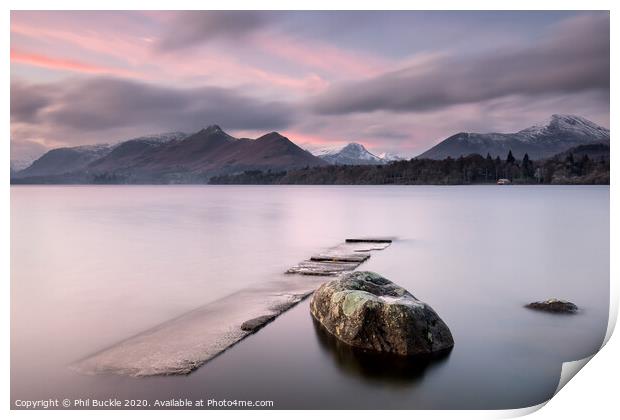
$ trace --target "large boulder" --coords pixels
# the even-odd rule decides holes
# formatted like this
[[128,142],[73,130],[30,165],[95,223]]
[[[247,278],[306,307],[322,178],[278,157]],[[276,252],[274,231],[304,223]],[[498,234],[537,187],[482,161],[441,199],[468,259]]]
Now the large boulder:
[[414,355],[426,355],[451,349],[454,344],[449,328],[430,306],[414,297],[411,293],[387,279],[373,272],[352,272],[343,275],[339,278],[321,285],[314,294],[310,303],[312,316],[329,332],[342,341],[354,347],[405,356]]

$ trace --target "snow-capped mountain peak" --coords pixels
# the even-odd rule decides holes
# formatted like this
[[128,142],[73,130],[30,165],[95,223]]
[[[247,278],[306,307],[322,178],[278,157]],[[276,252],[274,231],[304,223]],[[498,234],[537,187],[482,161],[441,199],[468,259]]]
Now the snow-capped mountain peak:
[[550,157],[574,147],[589,144],[609,144],[610,138],[609,130],[585,118],[573,115],[559,114],[554,114],[545,123],[534,125],[515,133],[459,133],[449,137],[417,157],[419,158],[438,159],[444,159],[449,156],[453,157],[464,156],[475,153],[483,156],[488,155],[505,157],[510,150],[515,158],[520,159],[527,153],[530,159],[542,159]]
[[520,131],[516,134],[523,136],[525,141],[537,138],[543,136],[557,135],[561,133],[590,138],[594,140],[609,139],[609,130],[587,119],[575,115],[559,114],[553,114],[549,120],[545,123],[535,125]]
[[551,120],[548,126],[549,128],[553,129],[578,133],[596,138],[605,137],[609,137],[609,130],[591,121],[579,116],[571,115],[555,114],[551,116]]
[[166,143],[175,140],[182,140],[188,136],[186,133],[180,132],[167,132],[165,133],[153,134],[131,139],[133,141],[146,141],[154,143]]
[[332,148],[318,150],[313,153],[318,157],[332,164],[343,165],[383,164],[387,162],[370,152],[361,144],[352,142],[343,147],[334,149]]
[[308,151],[315,156],[319,157],[327,155],[335,154],[342,150],[344,146],[338,145],[336,145],[321,147],[320,148],[312,147],[312,145],[304,145],[304,148]]
[[338,153],[345,155],[351,158],[358,159],[373,161],[379,161],[382,159],[368,151],[362,144],[356,143],[349,143]]

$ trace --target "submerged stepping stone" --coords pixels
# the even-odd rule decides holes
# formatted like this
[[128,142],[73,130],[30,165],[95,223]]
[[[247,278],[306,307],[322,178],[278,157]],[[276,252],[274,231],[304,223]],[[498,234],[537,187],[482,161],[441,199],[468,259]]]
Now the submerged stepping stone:
[[392,241],[391,239],[383,238],[349,238],[345,240],[345,242],[350,243],[391,243]]
[[392,239],[374,238],[363,238],[361,239],[346,239],[345,243],[339,245],[331,248],[323,252],[312,256],[309,260],[305,260],[292,267],[285,272],[288,274],[296,274],[322,276],[333,276],[345,272],[354,270],[371,256],[370,251],[384,249],[391,244]]
[[342,254],[342,255],[326,253],[313,256],[309,259],[312,261],[329,262],[356,262],[361,263],[370,258],[370,254],[366,253]]
[[358,262],[345,262],[331,261],[333,262],[305,260],[287,270],[286,273],[289,274],[317,275],[318,276],[333,276],[347,271],[351,271],[361,264]]
[[[355,245],[354,247],[354,251],[357,252],[368,252],[376,250],[382,250],[386,248],[392,244],[390,243],[365,243],[367,244],[361,243],[350,243]],[[362,246],[365,245],[367,246]]]
[[370,251],[377,250],[381,250],[387,248],[391,243],[349,243],[345,242],[327,250],[320,254],[336,255],[359,254],[361,253],[370,255]]

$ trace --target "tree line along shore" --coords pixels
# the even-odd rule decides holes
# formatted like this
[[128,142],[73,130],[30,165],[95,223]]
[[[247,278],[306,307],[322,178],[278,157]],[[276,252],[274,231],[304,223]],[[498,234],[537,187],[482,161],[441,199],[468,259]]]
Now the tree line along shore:
[[242,173],[217,176],[210,178],[209,184],[245,184],[268,185],[287,184],[324,185],[449,185],[494,184],[502,178],[514,184],[549,184],[608,185],[610,181],[610,163],[609,154],[592,157],[588,154],[577,151],[558,155],[548,159],[533,161],[525,154],[521,160],[515,159],[511,151],[503,160],[498,156],[494,158],[489,154],[485,157],[475,154],[454,159],[449,157],[443,160],[417,159],[398,161],[385,165],[339,165],[320,167],[311,167],[286,171],[267,171],[249,170]]

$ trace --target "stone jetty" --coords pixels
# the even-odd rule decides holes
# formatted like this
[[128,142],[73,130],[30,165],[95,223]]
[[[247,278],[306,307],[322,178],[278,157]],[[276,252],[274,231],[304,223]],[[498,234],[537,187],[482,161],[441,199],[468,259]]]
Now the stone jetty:
[[137,377],[159,375],[188,374],[249,335],[256,332],[314,292],[330,276],[353,270],[369,258],[371,251],[380,250],[390,245],[391,241],[371,239],[348,241],[342,244],[317,253],[289,270],[278,278],[255,287],[242,290],[142,332],[86,357],[72,365],[72,369],[85,374],[113,374]]

